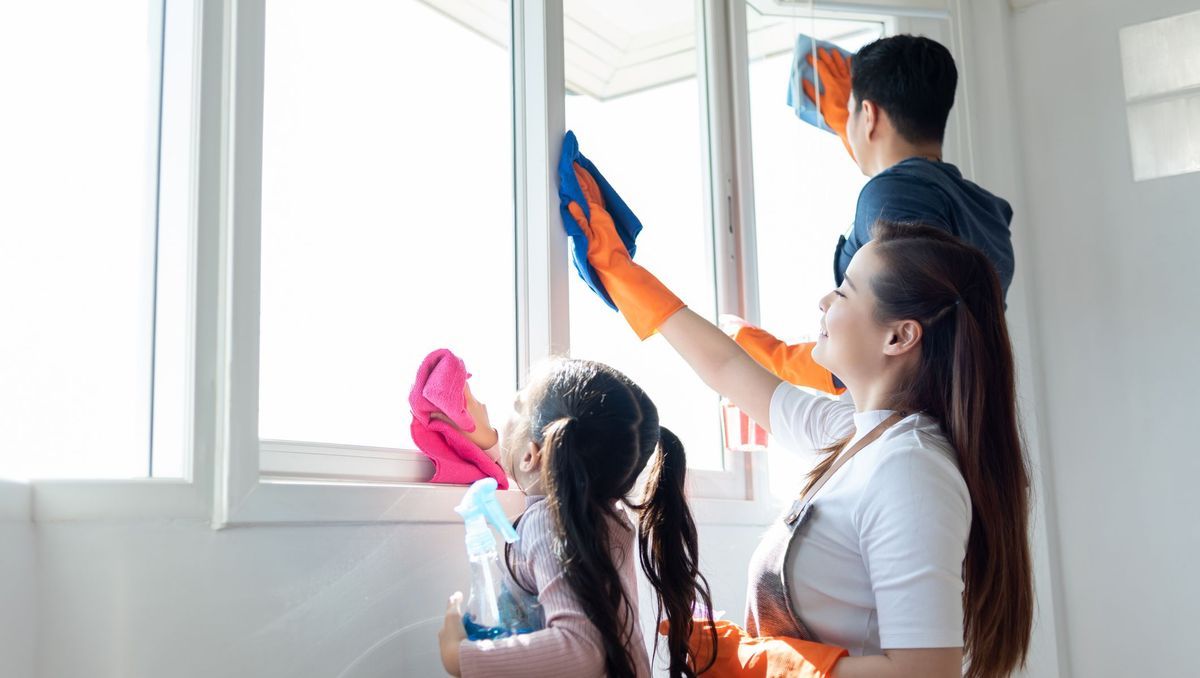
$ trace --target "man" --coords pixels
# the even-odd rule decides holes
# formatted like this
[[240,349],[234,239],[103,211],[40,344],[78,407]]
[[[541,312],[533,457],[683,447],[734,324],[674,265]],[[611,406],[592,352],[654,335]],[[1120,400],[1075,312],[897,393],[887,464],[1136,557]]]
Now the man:
[[[954,165],[942,161],[943,138],[957,83],[957,72],[952,56],[944,46],[923,36],[899,35],[870,42],[848,61],[838,51],[819,48],[817,64],[807,59],[817,70],[823,90],[819,94],[807,79],[803,84],[805,94],[819,105],[827,125],[838,134],[863,173],[871,178],[860,192],[852,231],[839,239],[834,260],[834,281],[839,286],[853,254],[870,239],[870,227],[878,220],[922,223],[941,228],[981,249],[995,266],[1005,293],[1012,279],[1014,266],[1010,229],[1012,210],[1007,202],[966,179]],[[844,390],[835,377],[811,359],[812,343],[788,345],[761,329],[743,325],[734,338],[758,362],[786,381],[836,394]]]

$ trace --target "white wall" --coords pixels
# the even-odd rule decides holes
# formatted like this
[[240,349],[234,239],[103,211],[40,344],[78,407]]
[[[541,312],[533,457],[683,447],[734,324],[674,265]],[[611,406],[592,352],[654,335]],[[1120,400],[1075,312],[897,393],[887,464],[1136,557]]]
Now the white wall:
[[166,521],[114,523],[61,523],[40,525],[41,606],[39,678],[149,678],[157,676],[303,677],[432,676],[441,674],[435,637],[448,594],[466,583],[461,527],[452,525],[248,528],[213,531],[207,523]]
[[0,480],[0,674],[8,678],[32,678],[35,674],[35,635],[37,614],[36,595],[35,534],[30,518],[30,491],[27,485]]
[[1023,157],[1019,148],[1020,130],[1014,115],[1015,86],[1011,53],[1012,11],[1005,0],[986,0],[982,2],[960,3],[963,46],[959,66],[967,97],[958,104],[969,109],[961,112],[970,127],[971,153],[963,170],[975,181],[1009,200],[1015,212],[1012,226],[1017,272],[1007,298],[1007,318],[1017,365],[1021,423],[1026,435],[1026,449],[1031,466],[1034,497],[1031,538],[1037,606],[1024,678],[1050,678],[1070,675],[1065,648],[1065,620],[1061,613],[1061,573],[1058,567],[1056,524],[1053,499],[1055,483],[1053,459],[1046,448],[1042,424],[1041,355],[1035,341],[1037,275],[1031,254],[1033,247],[1030,215],[1023,182]]
[[1070,674],[1079,677],[1188,675],[1195,671],[1192,653],[1200,589],[1195,573],[1200,556],[1200,494],[1193,488],[1200,473],[1200,447],[1192,426],[1200,409],[1200,362],[1195,343],[1200,324],[1200,174],[1133,183],[1130,163],[1118,37],[1120,27],[1198,9],[1196,0],[1054,0],[1025,7],[1011,17],[1012,100],[1018,115],[1025,203],[1017,218],[1026,244],[1017,268],[1026,270],[1040,367],[1042,454],[1053,466],[1052,514],[1057,524],[1063,641]]
[[[217,531],[199,522],[164,521],[108,523],[52,523],[39,526],[40,598],[38,678],[178,678],[222,676],[232,678],[359,678],[443,675],[435,640],[448,594],[467,585],[461,525],[248,528]],[[759,531],[714,527],[702,535],[705,564],[721,607],[740,619],[744,598],[745,564]]]

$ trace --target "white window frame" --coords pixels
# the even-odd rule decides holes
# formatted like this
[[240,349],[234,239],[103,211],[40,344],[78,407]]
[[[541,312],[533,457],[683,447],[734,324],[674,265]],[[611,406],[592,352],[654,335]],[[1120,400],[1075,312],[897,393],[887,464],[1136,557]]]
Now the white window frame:
[[[428,469],[414,451],[279,441],[260,442],[257,437],[257,382],[263,51],[264,12],[262,0],[241,0],[233,26],[235,38],[231,93],[229,240],[227,252],[232,295],[226,299],[229,327],[228,394],[224,402],[228,436],[218,458],[218,484],[213,522],[218,526],[260,523],[393,520],[456,521],[451,509],[462,489],[413,482],[363,483],[362,476],[390,470],[401,472],[400,478],[423,478]],[[561,0],[513,4],[514,113],[518,272],[518,374],[523,375],[540,359],[569,352],[567,243],[557,208],[557,159],[565,124]],[[758,455],[729,454],[724,471],[692,471],[691,494],[696,499],[720,503],[696,509],[712,522],[765,522],[769,517],[764,464]],[[731,48],[718,38],[726,32],[724,16],[705,16],[707,63],[716,63],[729,73]],[[720,131],[733,111],[723,90],[708,92],[710,138],[726,140]],[[738,281],[730,277],[730,269],[718,267],[723,289],[730,290],[720,307],[742,309],[741,303],[728,301],[737,296]],[[732,171],[725,168],[714,184],[723,205],[729,195]],[[732,168],[733,148],[727,143],[711,162],[713,167]],[[304,479],[319,474],[331,457],[339,469],[336,478]],[[287,478],[260,473],[264,453],[274,469],[287,469]],[[729,229],[730,212],[709,209],[721,217],[721,230]],[[436,495],[451,501],[430,501]]]
[[154,519],[169,518],[208,520],[211,514],[213,479],[213,456],[217,426],[215,393],[217,368],[218,322],[215,303],[220,283],[217,264],[222,122],[221,86],[225,64],[225,6],[218,0],[196,0],[192,24],[194,33],[191,159],[188,237],[192,265],[189,275],[189,309],[188,382],[185,397],[189,412],[182,479],[151,478],[122,480],[37,479],[29,483],[33,521],[46,522],[98,519]]
[[[263,448],[271,456],[307,454],[312,458],[330,454],[359,456],[360,467],[390,462],[411,472],[420,472],[411,452],[298,443],[260,442],[258,435],[258,321],[260,281],[262,124],[265,14],[264,0],[237,0],[231,33],[234,41],[229,94],[227,245],[224,254],[230,274],[222,304],[228,324],[225,369],[220,380],[228,385],[221,399],[225,434],[216,462],[217,478],[213,519],[214,526],[274,523],[411,521],[452,523],[459,519],[452,509],[461,498],[462,487],[410,482],[364,483],[348,479],[304,480],[281,479],[260,473]],[[515,158],[517,223],[526,225],[518,230],[518,372],[542,357],[566,351],[568,337],[564,328],[555,328],[550,321],[566,304],[566,261],[549,253],[566,251],[565,237],[553,206],[557,193],[554,173],[563,124],[562,99],[549,96],[554,90],[554,66],[561,83],[561,5],[556,2],[513,3],[514,127],[518,142]],[[500,493],[507,509],[517,511],[523,502],[517,492]],[[549,53],[554,45],[558,56]]]

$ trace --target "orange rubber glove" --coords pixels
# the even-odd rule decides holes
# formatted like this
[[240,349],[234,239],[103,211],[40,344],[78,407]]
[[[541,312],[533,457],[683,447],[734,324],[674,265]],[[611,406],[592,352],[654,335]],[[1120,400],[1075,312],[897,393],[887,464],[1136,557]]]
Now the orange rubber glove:
[[[715,622],[717,637],[716,657],[710,668],[699,674],[712,678],[828,678],[839,659],[849,654],[845,649],[799,639],[779,637],[750,637],[739,625],[723,620]],[[710,623],[697,619],[693,624],[689,642],[691,653],[700,669],[710,663],[708,654],[711,650]],[[660,624],[659,632],[664,635],[669,625],[665,621]]]
[[813,101],[818,102],[821,115],[827,124],[840,138],[849,154],[854,157],[847,135],[847,122],[849,117],[848,102],[851,91],[851,80],[850,63],[841,53],[818,47],[818,63],[814,63],[812,54],[806,57],[808,63],[816,69],[823,91],[818,97],[813,84],[806,80],[802,83],[804,93]]
[[572,201],[568,205],[568,210],[585,234],[588,241],[587,261],[595,270],[608,294],[634,331],[643,340],[654,334],[664,321],[686,305],[655,277],[633,261],[617,233],[612,219],[606,210],[599,186],[589,173],[577,163],[573,165],[576,177],[588,203],[590,220],[578,203]]
[[816,389],[828,393],[841,395],[846,388],[836,386],[832,373],[812,359],[812,351],[816,344],[811,342],[788,345],[762,329],[747,325],[739,328],[733,339],[758,363],[781,379],[793,384]]

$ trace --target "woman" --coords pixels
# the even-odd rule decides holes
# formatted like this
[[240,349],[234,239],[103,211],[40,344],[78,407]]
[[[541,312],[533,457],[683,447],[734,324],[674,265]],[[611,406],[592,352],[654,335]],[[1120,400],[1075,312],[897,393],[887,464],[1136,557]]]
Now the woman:
[[589,205],[567,205],[588,238],[588,259],[619,309],[642,339],[659,331],[705,382],[765,426],[785,448],[827,451],[799,490],[796,502],[764,537],[751,562],[746,627],[751,635],[814,639],[850,650],[832,667],[835,678],[906,676],[1004,676],[1024,664],[1032,623],[1033,597],[1027,532],[1029,480],[1017,424],[1012,353],[1003,316],[1003,301],[996,272],[981,252],[934,228],[882,224],[851,262],[842,285],[821,300],[822,332],[812,357],[844,382],[854,404],[811,395],[785,383],[757,364],[720,330],[690,310],[653,276],[632,261],[616,235],[591,176],[575,169]]

